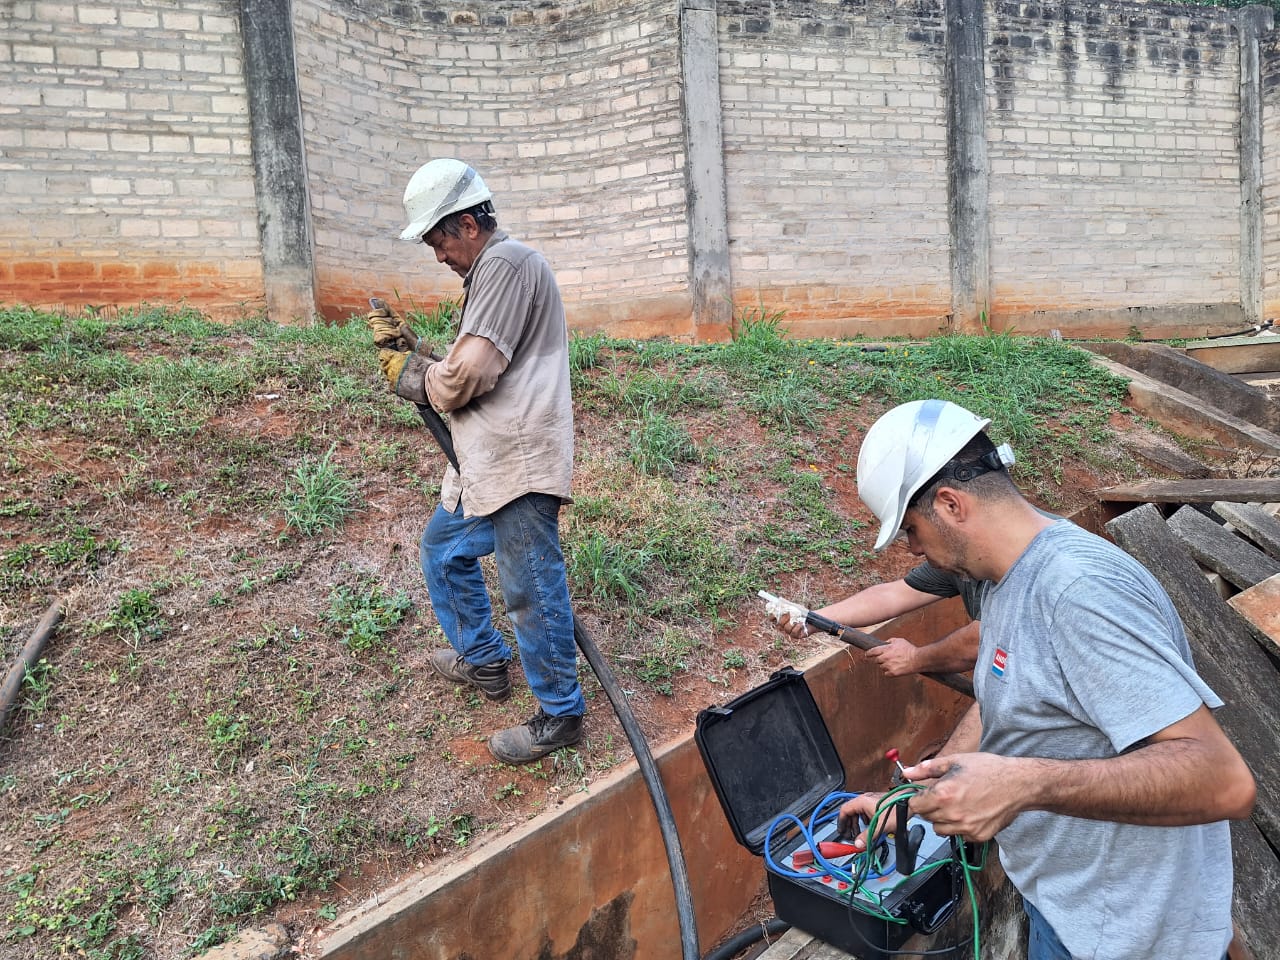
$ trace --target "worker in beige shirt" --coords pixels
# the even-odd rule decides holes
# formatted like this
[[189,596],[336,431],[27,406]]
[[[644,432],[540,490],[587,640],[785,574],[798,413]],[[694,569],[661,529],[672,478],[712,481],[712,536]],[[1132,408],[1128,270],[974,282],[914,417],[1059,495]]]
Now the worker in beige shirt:
[[541,708],[528,722],[493,734],[488,745],[497,759],[513,764],[531,762],[581,739],[585,703],[577,676],[572,614],[558,529],[559,507],[570,499],[573,447],[567,326],[557,283],[545,258],[498,229],[490,192],[474,169],[455,159],[436,159],[422,166],[411,178],[403,199],[409,222],[400,239],[426,243],[440,261],[464,279],[458,336],[441,359],[385,307],[368,315],[384,373],[396,394],[448,416],[459,469],[446,468],[440,500],[421,538],[420,559],[434,611],[452,649],[434,652],[430,663],[447,679],[474,687],[491,700],[503,701],[511,694],[510,647],[495,626],[479,559],[492,553],[526,678]]

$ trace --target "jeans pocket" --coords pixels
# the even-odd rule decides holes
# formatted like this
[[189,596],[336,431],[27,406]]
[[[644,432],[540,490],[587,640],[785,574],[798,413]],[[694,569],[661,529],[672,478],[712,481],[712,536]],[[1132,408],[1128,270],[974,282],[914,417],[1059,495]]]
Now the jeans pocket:
[[556,496],[542,493],[529,493],[530,501],[535,510],[545,518],[551,520],[557,520],[562,506],[562,499]]

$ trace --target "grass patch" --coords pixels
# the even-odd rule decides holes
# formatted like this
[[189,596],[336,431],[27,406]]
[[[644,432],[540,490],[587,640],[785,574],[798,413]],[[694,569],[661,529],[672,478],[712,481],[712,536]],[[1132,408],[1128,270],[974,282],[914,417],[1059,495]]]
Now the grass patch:
[[325,530],[338,530],[347,516],[355,510],[356,484],[344,476],[333,462],[334,445],[322,457],[300,463],[285,493],[285,513],[288,524],[306,536],[313,536]]

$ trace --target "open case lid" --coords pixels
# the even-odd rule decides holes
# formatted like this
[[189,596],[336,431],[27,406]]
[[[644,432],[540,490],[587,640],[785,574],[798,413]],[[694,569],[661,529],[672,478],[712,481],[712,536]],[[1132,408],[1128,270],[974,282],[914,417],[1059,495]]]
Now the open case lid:
[[782,812],[804,819],[828,793],[841,789],[844,781],[843,767],[826,726],[802,674],[790,667],[777,672],[765,683],[722,706],[702,710],[697,717],[694,738],[736,840],[757,855],[763,851],[770,823]]

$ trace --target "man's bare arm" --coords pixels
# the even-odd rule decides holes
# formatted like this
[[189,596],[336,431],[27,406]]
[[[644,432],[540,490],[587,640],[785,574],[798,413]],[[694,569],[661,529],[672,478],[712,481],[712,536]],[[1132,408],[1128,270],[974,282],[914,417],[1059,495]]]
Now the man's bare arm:
[[[813,611],[822,616],[846,626],[862,627],[883,622],[924,606],[941,598],[935,595],[914,589],[900,579],[874,585],[840,601]],[[779,624],[779,629],[797,639],[807,635],[803,623],[784,619]]]
[[941,673],[964,672],[973,670],[979,643],[979,623],[973,621],[931,643],[917,646],[904,638],[896,637],[890,638],[885,645],[866,651],[867,657],[873,660],[888,676],[900,676],[924,672]]
[[[1192,714],[1154,734],[1141,745],[1117,757],[1094,760],[1054,760],[1038,758],[1007,758],[985,753],[951,752],[952,742],[943,750],[948,753],[907,769],[906,775],[913,780],[939,779],[912,801],[912,811],[930,820],[939,834],[959,834],[974,840],[988,840],[1024,810],[1041,810],[1081,818],[1157,826],[1179,826],[1247,817],[1253,806],[1257,789],[1247,765],[1204,705]],[[953,737],[955,747],[965,746]]]

